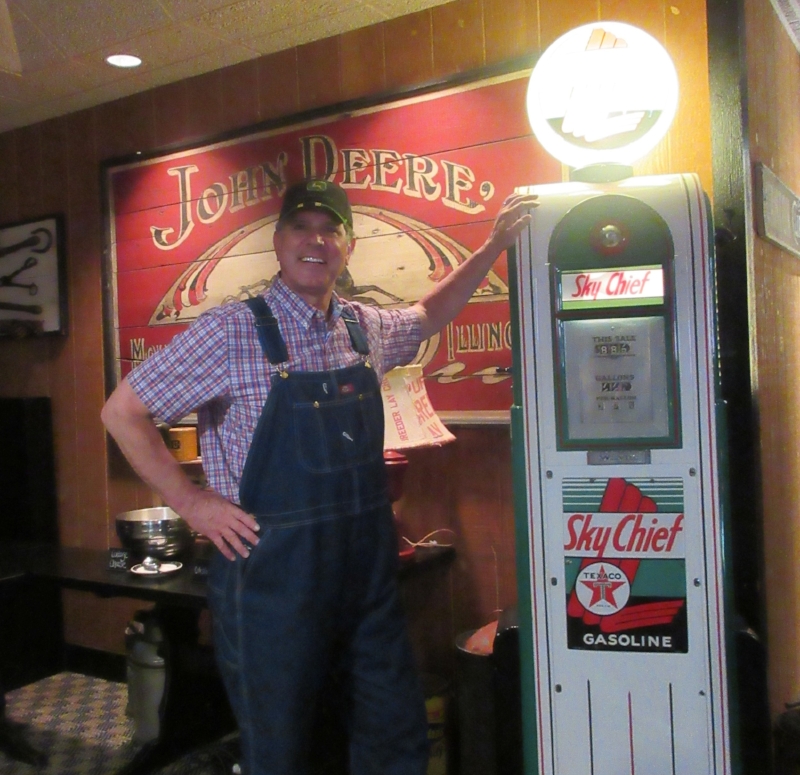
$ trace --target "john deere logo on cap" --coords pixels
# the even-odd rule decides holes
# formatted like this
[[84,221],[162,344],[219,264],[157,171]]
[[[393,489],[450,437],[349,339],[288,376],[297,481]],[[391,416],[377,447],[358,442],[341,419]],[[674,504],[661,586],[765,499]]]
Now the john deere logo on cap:
[[317,180],[307,183],[307,191],[325,191],[328,185],[326,181]]

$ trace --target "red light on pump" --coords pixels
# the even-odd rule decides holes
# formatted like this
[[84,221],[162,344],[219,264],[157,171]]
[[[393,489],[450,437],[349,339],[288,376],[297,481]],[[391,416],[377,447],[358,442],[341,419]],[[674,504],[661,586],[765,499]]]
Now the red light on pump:
[[627,230],[620,224],[616,222],[601,222],[594,227],[591,232],[589,238],[591,247],[597,252],[606,256],[613,256],[617,255],[623,251],[627,245],[628,241],[628,237]]

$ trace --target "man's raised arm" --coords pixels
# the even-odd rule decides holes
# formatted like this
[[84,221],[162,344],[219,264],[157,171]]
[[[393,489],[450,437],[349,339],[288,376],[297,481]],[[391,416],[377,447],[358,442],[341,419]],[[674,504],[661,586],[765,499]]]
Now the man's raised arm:
[[506,198],[495,220],[490,234],[485,243],[414,306],[420,316],[423,340],[429,338],[451,322],[469,300],[500,254],[515,242],[518,236],[531,220],[530,210],[538,205],[537,196],[513,194]]

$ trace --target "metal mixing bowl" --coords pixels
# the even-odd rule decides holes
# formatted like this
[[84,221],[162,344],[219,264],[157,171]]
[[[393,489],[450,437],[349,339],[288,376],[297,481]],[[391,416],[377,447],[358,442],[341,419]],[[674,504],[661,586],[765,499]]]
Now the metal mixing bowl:
[[154,557],[161,560],[172,558],[181,555],[192,543],[192,533],[187,524],[170,507],[153,507],[124,512],[116,516],[116,532],[124,548],[138,555]]

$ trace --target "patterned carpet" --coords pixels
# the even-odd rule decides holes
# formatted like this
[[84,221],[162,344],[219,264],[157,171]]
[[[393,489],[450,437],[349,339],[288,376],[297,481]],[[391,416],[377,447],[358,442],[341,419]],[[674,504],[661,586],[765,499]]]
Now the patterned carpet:
[[[38,767],[13,760],[0,751],[0,775],[112,775],[132,760],[141,746],[133,740],[135,727],[133,720],[126,715],[127,687],[124,683],[116,683],[75,673],[64,672],[6,694],[6,718],[13,728],[22,732],[26,741],[49,758],[47,766]],[[207,748],[188,754],[178,761],[158,771],[158,775],[231,775],[235,770],[235,741],[224,740]]]

